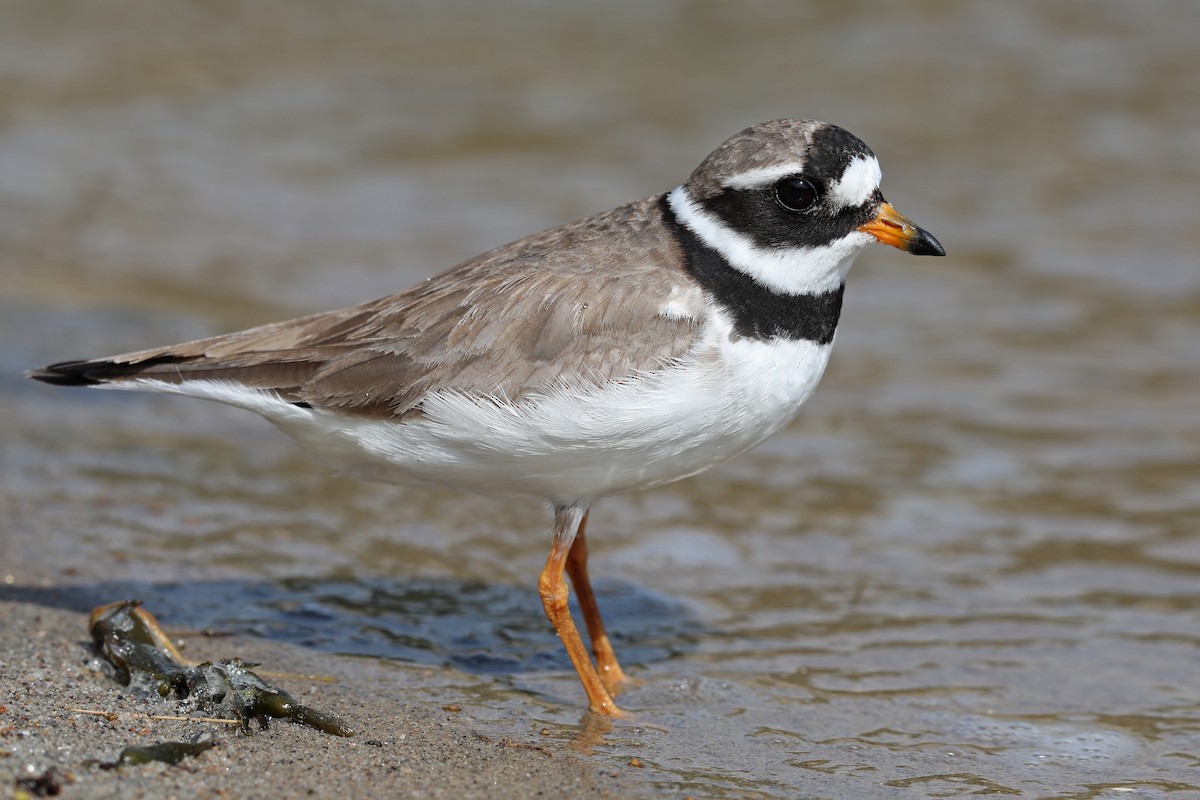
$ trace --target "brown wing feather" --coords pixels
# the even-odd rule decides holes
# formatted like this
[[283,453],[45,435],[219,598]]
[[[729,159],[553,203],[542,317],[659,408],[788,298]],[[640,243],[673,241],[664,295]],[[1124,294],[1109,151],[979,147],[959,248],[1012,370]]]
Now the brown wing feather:
[[69,369],[78,382],[94,383],[133,377],[152,377],[164,380],[219,379],[276,391],[288,400],[364,415],[388,417],[417,414],[422,397],[434,387],[515,400],[565,383],[588,384],[621,379],[662,366],[684,355],[696,339],[698,318],[659,313],[673,291],[697,290],[678,265],[675,245],[657,219],[657,198],[650,198],[585,220],[532,236],[476,258],[404,292],[347,309],[327,312],[179,345],[91,361],[58,365],[60,379]]

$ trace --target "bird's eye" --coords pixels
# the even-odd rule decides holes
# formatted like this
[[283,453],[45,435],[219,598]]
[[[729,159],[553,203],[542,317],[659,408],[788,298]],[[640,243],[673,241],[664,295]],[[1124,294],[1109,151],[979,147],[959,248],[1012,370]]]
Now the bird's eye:
[[802,212],[808,210],[817,202],[818,192],[815,186],[807,179],[793,176],[782,179],[775,184],[775,199],[785,209],[795,212]]

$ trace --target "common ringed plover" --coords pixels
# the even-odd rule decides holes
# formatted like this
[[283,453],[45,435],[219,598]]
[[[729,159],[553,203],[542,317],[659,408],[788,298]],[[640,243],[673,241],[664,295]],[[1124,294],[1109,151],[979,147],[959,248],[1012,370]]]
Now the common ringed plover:
[[[537,583],[545,610],[581,679],[592,711],[620,716],[613,698],[626,680],[606,634],[588,577],[585,526],[589,507],[600,497],[677,481],[744,452],[787,425],[814,390],[830,356],[848,270],[857,254],[873,240],[919,255],[945,255],[936,239],[884,202],[879,161],[862,141],[838,126],[809,120],[776,120],[743,129],[704,159],[685,183],[670,191],[503,245],[397,294],[355,306],[205,339],[103,358],[62,362],[27,373],[49,384],[166,392],[209,399],[260,413],[321,460],[348,474],[390,483],[445,486],[501,495],[520,494],[549,501],[554,510],[551,551]],[[570,616],[565,572],[574,584],[595,657],[593,663]]]

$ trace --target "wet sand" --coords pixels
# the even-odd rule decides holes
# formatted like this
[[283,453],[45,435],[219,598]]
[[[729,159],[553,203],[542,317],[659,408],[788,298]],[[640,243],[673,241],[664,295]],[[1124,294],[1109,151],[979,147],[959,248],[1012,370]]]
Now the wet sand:
[[[188,652],[195,659],[239,657],[292,673],[332,676],[337,681],[275,680],[306,704],[337,714],[354,726],[356,736],[344,739],[281,720],[245,736],[229,725],[149,719],[149,715],[172,715],[168,705],[138,700],[93,666],[93,652],[86,633],[87,614],[52,608],[52,596],[46,605],[10,601],[0,592],[0,796],[14,791],[11,780],[38,778],[55,769],[65,797],[336,797],[487,798],[572,797],[611,798],[636,796],[616,771],[600,769],[576,756],[569,740],[547,736],[519,740],[496,734],[447,701],[445,710],[422,690],[422,671],[374,669],[359,660],[320,654],[256,639],[190,638]],[[198,737],[215,738],[217,746],[176,766],[159,763],[106,769],[99,764],[113,762],[124,747],[167,741],[192,741]],[[108,712],[104,717],[75,710]]]

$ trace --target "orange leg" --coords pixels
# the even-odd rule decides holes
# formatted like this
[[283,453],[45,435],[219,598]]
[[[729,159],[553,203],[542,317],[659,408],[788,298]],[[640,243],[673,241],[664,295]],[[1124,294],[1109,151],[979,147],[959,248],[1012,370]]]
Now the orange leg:
[[587,571],[588,549],[585,534],[587,515],[586,511],[579,525],[577,534],[567,556],[566,570],[575,589],[592,645],[600,678],[611,695],[616,696],[629,681],[620,666],[604,626]]
[[552,548],[545,567],[539,577],[539,591],[547,616],[558,634],[576,670],[586,692],[591,710],[609,716],[625,716],[613,700],[593,664],[571,617],[568,603],[569,591],[564,575],[564,570],[585,514],[578,506],[556,508]]

